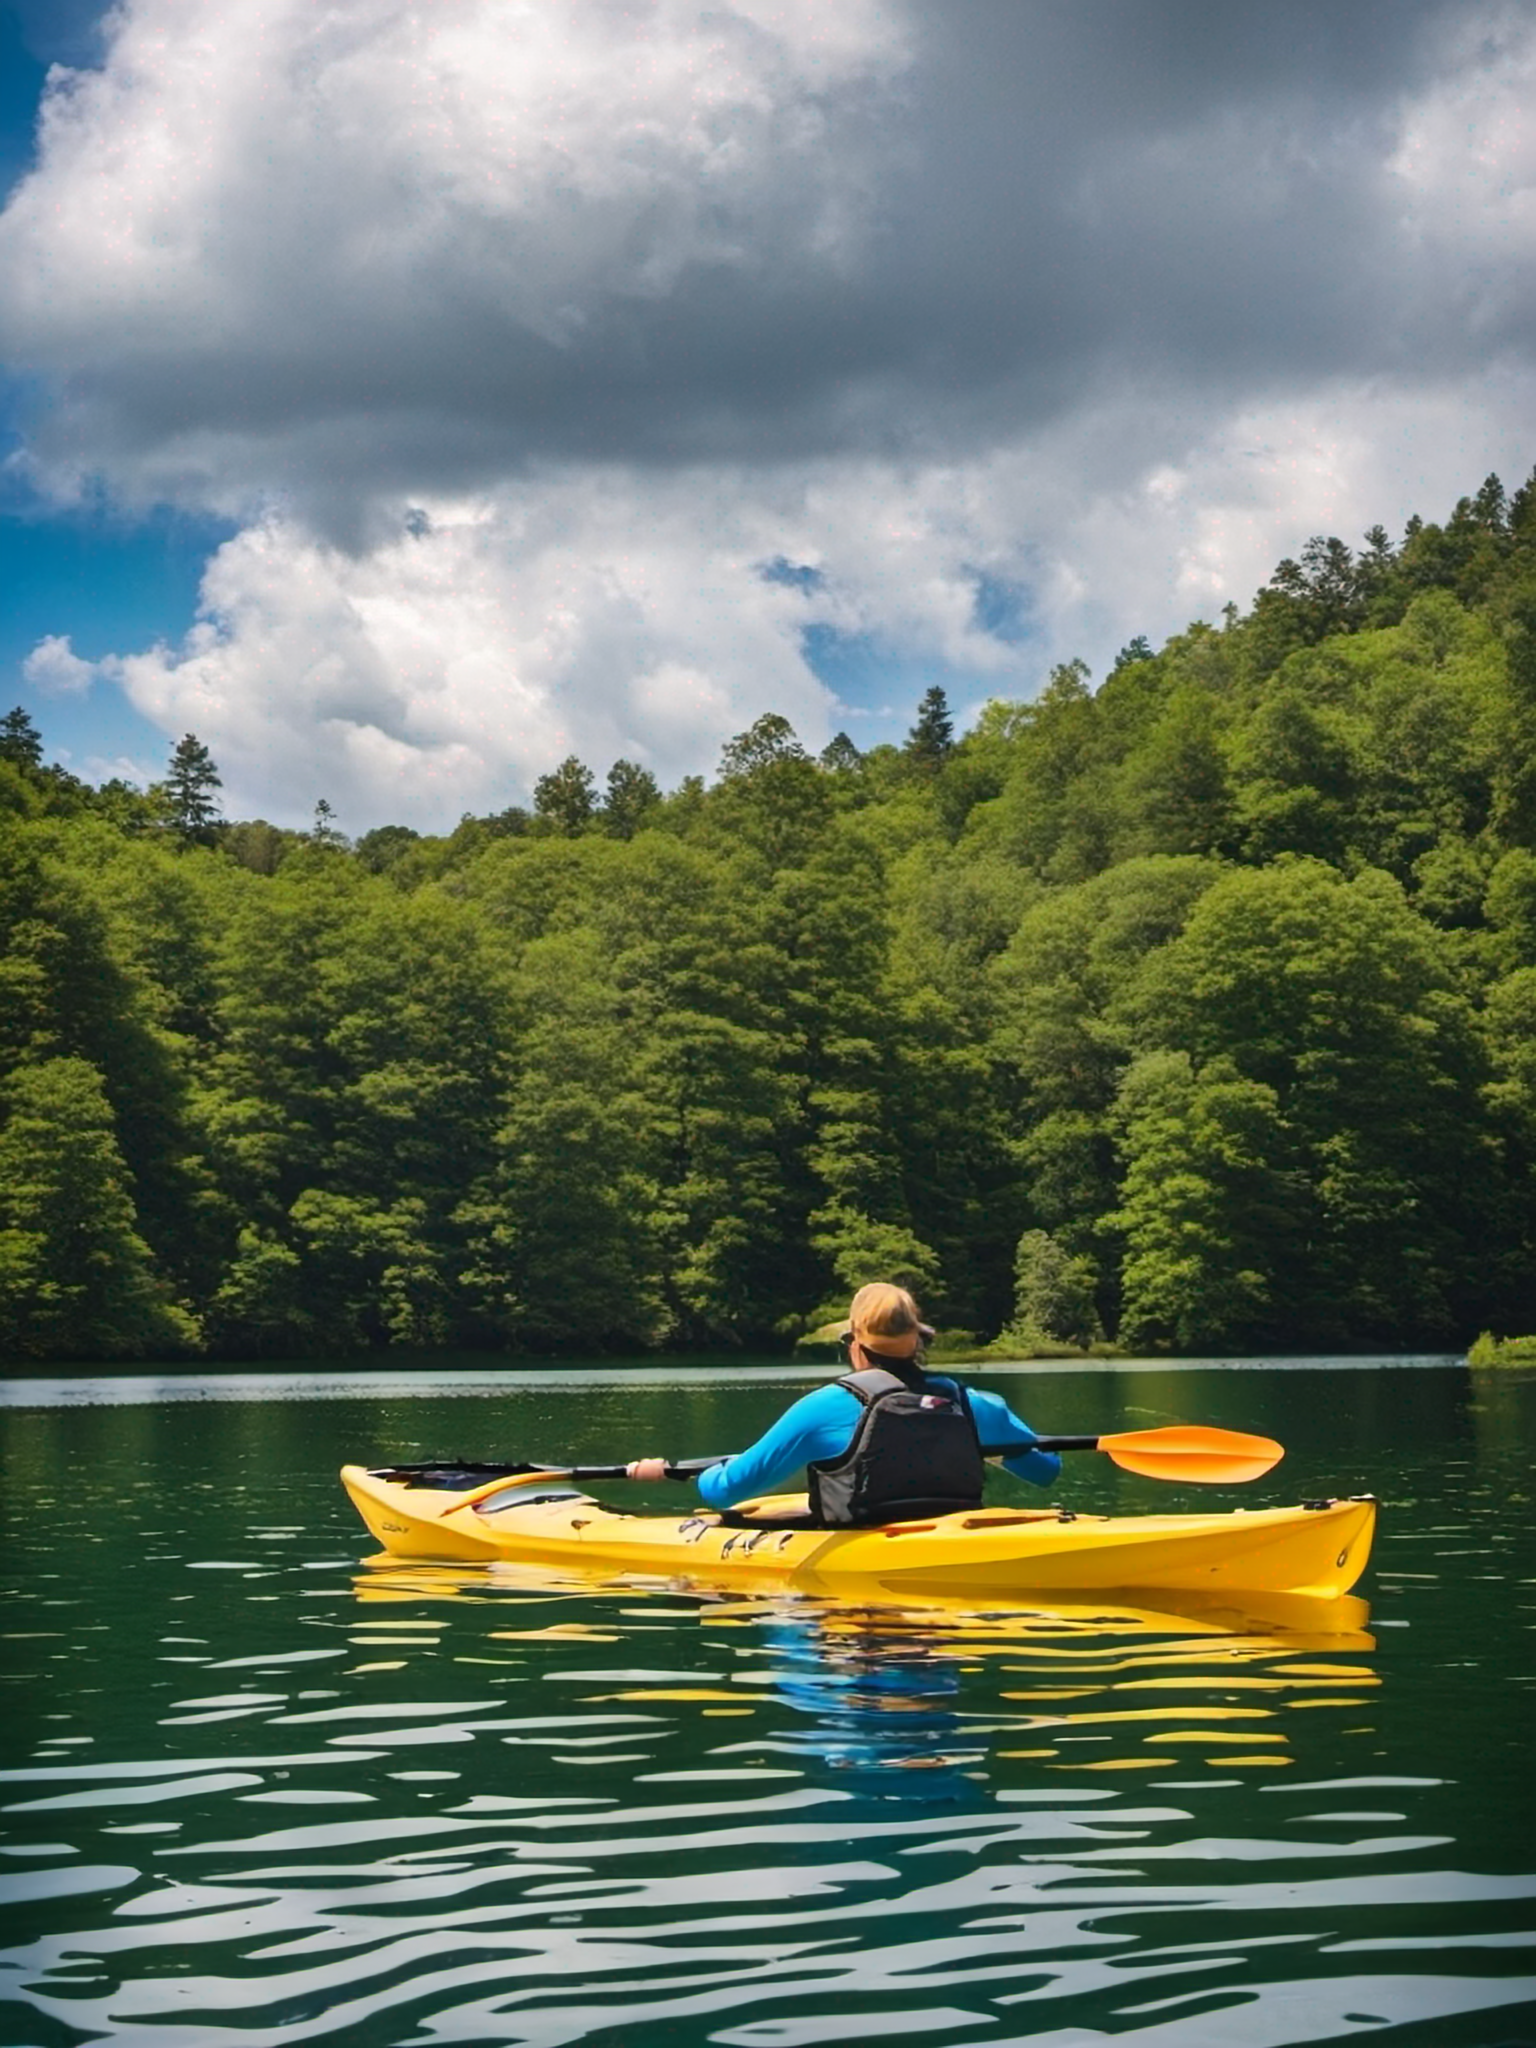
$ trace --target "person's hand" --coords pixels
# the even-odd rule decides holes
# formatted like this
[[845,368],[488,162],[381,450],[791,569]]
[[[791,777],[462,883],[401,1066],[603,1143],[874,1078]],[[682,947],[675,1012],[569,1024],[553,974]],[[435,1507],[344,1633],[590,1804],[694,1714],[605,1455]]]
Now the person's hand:
[[628,1464],[626,1468],[628,1478],[642,1482],[659,1481],[666,1477],[668,1460],[661,1457],[651,1457],[637,1460]]

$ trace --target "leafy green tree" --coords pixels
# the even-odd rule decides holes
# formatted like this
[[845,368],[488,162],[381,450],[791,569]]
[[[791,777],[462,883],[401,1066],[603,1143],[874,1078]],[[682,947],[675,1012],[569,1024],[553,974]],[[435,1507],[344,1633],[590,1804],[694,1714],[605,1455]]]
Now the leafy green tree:
[[1536,965],[1523,965],[1490,986],[1479,1026],[1490,1057],[1491,1077],[1483,1093],[1502,1150],[1501,1203],[1482,1247],[1481,1277],[1484,1284],[1473,1321],[1521,1334],[1531,1328],[1531,1274],[1536,1268]]
[[1446,833],[1412,864],[1415,908],[1421,916],[1446,929],[1469,928],[1482,922],[1489,879],[1488,854],[1451,831]]
[[206,1327],[223,1352],[260,1357],[289,1355],[312,1344],[317,1321],[307,1304],[303,1258],[274,1234],[246,1224],[239,1229],[234,1250],[209,1301]]
[[1105,810],[1099,710],[1089,686],[1087,665],[1076,660],[1058,665],[1036,703],[1022,708],[1008,779],[997,801],[995,828],[1001,850],[1040,875],[1062,880],[1079,880],[1108,864],[1113,822]]
[[412,828],[400,825],[388,825],[375,828],[359,836],[352,849],[359,863],[373,873],[387,873],[412,847],[420,844],[421,835]]
[[997,1001],[994,1048],[1016,1067],[1032,1109],[1106,1111],[1115,1098],[1120,1073],[1135,1049],[1134,1020],[1126,1011],[1137,992],[1144,962],[1177,936],[1223,871],[1215,862],[1195,857],[1152,856],[1125,863],[1077,887],[1047,893],[1026,911],[1010,944],[993,969]]
[[44,802],[30,775],[10,761],[0,758],[0,832],[7,823],[35,820],[43,814]]
[[550,772],[538,778],[534,786],[533,799],[535,816],[546,831],[569,837],[585,831],[592,822],[596,808],[596,784],[591,772],[576,756],[570,755]]
[[1233,802],[1228,763],[1217,703],[1208,691],[1187,684],[1173,690],[1155,724],[1130,757],[1120,781],[1127,818],[1119,833],[1122,852],[1219,853],[1230,845],[1233,827]]
[[1490,532],[1502,534],[1507,532],[1509,523],[1509,506],[1504,486],[1496,473],[1489,473],[1472,502],[1471,516],[1474,523]]
[[620,983],[598,933],[590,928],[536,939],[521,956],[512,993],[520,1025],[511,1078],[487,1165],[457,1213],[471,1240],[466,1285],[484,1322],[517,1349],[536,1352],[650,1348],[673,1329],[661,1239],[670,1217],[665,1188],[670,1120],[655,1038],[637,1025],[634,1001]]
[[726,858],[734,851],[756,855],[760,887],[773,871],[802,864],[831,823],[834,807],[828,779],[809,758],[786,719],[768,713],[727,744],[722,753],[720,781],[704,806],[700,822],[706,835]]
[[1100,1275],[1100,1312],[1113,1323],[1120,1245],[1105,1219],[1116,1208],[1118,1167],[1112,1117],[1121,1075],[1138,1048],[1137,998],[1144,966],[1183,929],[1199,899],[1222,873],[1216,863],[1193,857],[1154,856],[1121,864],[1071,889],[1048,891],[1026,911],[1011,944],[993,965],[994,1010],[989,1049],[1015,1077],[1008,1113],[1012,1152],[1026,1199],[1026,1214],[1013,1224],[1015,1238],[1026,1221],[1045,1227],[1069,1252],[1092,1259]]
[[100,785],[92,794],[90,808],[124,835],[149,834],[163,823],[162,807],[154,793],[115,776]]
[[[498,846],[464,880],[472,902],[483,906],[515,961],[557,957],[531,949],[564,934],[590,932],[598,946],[576,983],[595,1020],[613,1008],[616,1045],[642,1064],[643,1083],[610,1083],[617,1101],[631,1104],[641,1086],[653,1107],[663,1168],[644,1226],[659,1248],[650,1291],[660,1288],[667,1320],[683,1342],[734,1342],[768,1335],[791,1309],[804,1307],[806,1270],[786,1179],[795,1101],[780,981],[783,960],[757,855],[734,834],[685,841],[663,830],[622,843],[598,836]],[[543,1079],[516,1084],[513,1099],[534,1122],[543,1087],[556,1090],[545,1129],[552,1149],[532,1148],[525,1179],[501,1177],[500,1186],[535,1189],[544,1169],[567,1181],[585,1159],[606,1157],[600,1138],[564,1159],[557,1141],[560,1120],[576,1113],[559,1077],[561,1024],[533,1037]],[[511,1015],[540,1017],[546,1003],[520,976],[507,1002]],[[497,1226],[503,1248],[523,1240],[513,1213]],[[529,1041],[511,1055],[519,1073]],[[485,1271],[503,1270],[487,1252]]]
[[788,720],[776,713],[768,713],[759,717],[750,728],[728,742],[722,752],[719,772],[722,780],[752,776],[783,763],[805,760],[805,752]]
[[1488,1091],[1497,1109],[1508,1116],[1524,1135],[1531,1160],[1536,1162],[1536,966],[1522,966],[1492,986],[1481,1025],[1493,1055],[1493,1074]]
[[1289,599],[1300,637],[1309,644],[1358,625],[1363,618],[1365,593],[1353,554],[1340,538],[1319,536],[1311,537],[1302,549],[1300,562],[1287,558],[1278,565],[1271,582],[1271,591]]
[[178,742],[171,756],[163,786],[164,822],[184,844],[212,844],[221,818],[216,792],[223,782],[208,748],[189,732]]
[[1264,862],[1283,852],[1300,852],[1338,863],[1348,852],[1358,774],[1353,737],[1347,719],[1331,707],[1313,705],[1299,690],[1278,688],[1269,695],[1250,720],[1238,744],[1236,763],[1236,823],[1249,858]]
[[1125,1238],[1119,1340],[1128,1346],[1189,1351],[1234,1345],[1259,1348],[1276,1336],[1276,1268],[1282,1266],[1294,1226],[1287,1171],[1287,1138],[1274,1089],[1240,1075],[1232,1061],[1217,1060],[1198,1072],[1183,1051],[1146,1054],[1125,1073],[1116,1110],[1124,1167],[1120,1209],[1108,1220]]
[[300,842],[300,835],[275,826],[264,820],[240,821],[225,827],[220,846],[229,858],[251,873],[266,876],[274,874],[291,849]]
[[1224,877],[1197,903],[1182,934],[1147,962],[1129,1007],[1141,1042],[1184,1051],[1197,1075],[1225,1059],[1242,1078],[1270,1088],[1293,1145],[1290,1165],[1305,1193],[1295,1234],[1300,1250],[1282,1293],[1292,1331],[1314,1343],[1428,1341],[1454,1328],[1496,1185],[1495,1163],[1476,1110],[1482,1068],[1467,1006],[1434,930],[1414,915],[1397,883],[1371,869],[1350,880],[1316,861],[1290,860]]
[[457,1284],[470,1256],[467,1231],[456,1215],[466,1192],[487,1169],[503,1076],[502,979],[481,947],[478,920],[464,905],[430,890],[408,895],[325,853],[304,849],[268,882],[242,888],[219,926],[220,997],[204,1098],[210,1149],[244,1226],[212,1308],[221,1343],[239,1350],[438,1342],[487,1335]]
[[1066,1346],[1085,1349],[1102,1340],[1103,1332],[1095,1300],[1097,1276],[1093,1260],[1070,1252],[1044,1230],[1032,1229],[1020,1236],[1015,1256],[1016,1289],[1013,1318],[1003,1335],[1029,1351]]
[[1384,632],[1361,634],[1348,649],[1349,659],[1333,667],[1327,690],[1342,701],[1331,715],[1350,720],[1353,787],[1342,793],[1350,808],[1349,838],[1359,853],[1408,882],[1418,863],[1443,837],[1478,845],[1488,826],[1499,761],[1509,742],[1502,726],[1508,700],[1507,665],[1503,649],[1488,623],[1471,615],[1447,591],[1433,590],[1411,600],[1399,624]]
[[1536,851],[1516,846],[1501,858],[1488,878],[1483,908],[1493,935],[1492,950],[1504,968],[1536,967]]
[[896,1113],[901,1091],[895,1072],[900,1021],[888,966],[890,946],[887,876],[878,849],[854,821],[846,819],[814,847],[801,867],[780,873],[774,882],[772,926],[783,957],[776,976],[785,1006],[786,1043],[781,1059],[800,1108],[798,1147],[811,1179],[803,1227],[821,1268],[817,1298],[831,1311],[864,1281],[882,1276],[910,1286],[933,1305],[941,1298],[941,1260],[915,1224],[910,1202],[905,1153]]
[[65,1056],[22,1065],[8,1077],[0,1099],[0,1321],[10,1356],[24,1358],[136,1357],[194,1349],[200,1340],[197,1320],[174,1299],[138,1229],[130,1183],[101,1076],[85,1060]]
[[460,902],[435,890],[404,897],[373,885],[356,900],[331,949],[326,993],[333,1018],[326,1037],[336,1084],[329,1111],[332,1137],[323,1172],[309,1183],[375,1202],[412,1203],[425,1247],[422,1267],[451,1272],[460,1247],[451,1213],[489,1158],[495,1106],[506,1078],[511,1020],[506,971],[487,945],[482,927]]
[[1536,848],[1536,576],[1534,572],[1529,583],[1509,606],[1504,633],[1508,671],[1508,696],[1499,762],[1494,774],[1492,824],[1503,844]]
[[375,1344],[442,1345],[452,1332],[451,1299],[441,1263],[430,1241],[424,1205],[411,1196],[345,1194],[332,1188],[308,1188],[297,1199],[290,1210],[289,1229],[300,1257],[304,1283],[303,1317],[326,1349],[357,1350]]
[[181,863],[143,841],[121,838],[97,820],[83,814],[66,821],[9,822],[0,817],[0,1072],[29,1061],[72,1056],[85,1060],[102,1076],[113,1112],[116,1136],[133,1180],[139,1229],[180,1288],[192,1286],[191,1265],[202,1255],[205,1187],[198,1162],[187,1051],[177,1038],[178,1013],[155,986],[148,952],[138,948],[141,909],[155,915],[178,894],[161,871],[143,895],[119,887],[125,864],[158,870],[218,868],[221,863]]
[[[225,870],[237,884],[216,929],[218,993],[214,1038],[202,1069],[204,1128],[219,1180],[243,1220],[258,1231],[282,1233],[291,1204],[322,1175],[336,1142],[338,1099],[346,1079],[345,1063],[332,1038],[339,1020],[332,964],[365,890],[389,891],[354,865],[301,846],[270,879]],[[395,971],[387,959],[377,967],[380,975]]]

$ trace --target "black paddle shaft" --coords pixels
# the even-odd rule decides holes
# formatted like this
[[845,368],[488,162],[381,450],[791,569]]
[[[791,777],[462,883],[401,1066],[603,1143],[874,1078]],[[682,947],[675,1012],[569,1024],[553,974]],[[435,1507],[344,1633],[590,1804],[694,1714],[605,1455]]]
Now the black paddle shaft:
[[[531,1473],[545,1473],[581,1481],[627,1478],[628,1468],[627,1464],[563,1466],[552,1464],[545,1465],[532,1464],[524,1468]],[[666,1463],[665,1476],[671,1480],[686,1481],[706,1470],[727,1462],[731,1453]]]
[[[566,1466],[550,1461],[493,1464],[462,1460],[433,1460],[381,1469],[380,1475],[410,1485],[452,1490],[503,1479],[511,1483],[521,1476],[563,1478],[579,1482],[627,1479],[627,1464]],[[1068,1437],[1038,1437],[1032,1445],[982,1445],[983,1455],[989,1458],[1017,1455],[1033,1448],[1048,1452],[1097,1449],[1100,1440],[1094,1436]],[[719,1455],[667,1462],[664,1475],[672,1481],[687,1482],[704,1471],[726,1463],[733,1454]]]
[[[1098,1436],[1037,1437],[1032,1444],[982,1445],[984,1457],[1017,1456],[1033,1449],[1049,1452],[1098,1449]],[[628,1476],[628,1466],[623,1464],[606,1466],[534,1467],[580,1481],[624,1478]],[[686,1482],[702,1472],[729,1461],[730,1454],[667,1462],[664,1475],[670,1480]]]
[[[1035,1438],[1031,1444],[982,1445],[982,1455],[988,1458],[1020,1455],[1030,1450],[1053,1452],[1098,1449],[1100,1440],[1098,1436],[1049,1436]],[[728,1461],[730,1454],[719,1456],[669,1462],[666,1467],[666,1477],[671,1480],[686,1481],[705,1471]],[[627,1476],[628,1466],[617,1466],[564,1468],[567,1476],[580,1480],[620,1478]]]
[[[1028,1451],[1059,1452],[1098,1449],[1100,1441],[1099,1436],[1046,1436],[1035,1438],[1031,1444],[982,1445],[982,1455],[988,1458],[1022,1455]],[[666,1468],[666,1478],[685,1482],[703,1471],[728,1461],[728,1455],[669,1462]],[[568,1476],[577,1479],[621,1478],[627,1476],[627,1466],[568,1468]]]

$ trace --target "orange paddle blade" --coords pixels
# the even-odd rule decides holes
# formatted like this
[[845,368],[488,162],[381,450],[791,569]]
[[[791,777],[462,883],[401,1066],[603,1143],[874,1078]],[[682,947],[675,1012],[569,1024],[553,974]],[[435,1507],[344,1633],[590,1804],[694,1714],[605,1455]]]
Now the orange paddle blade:
[[1182,1425],[1099,1436],[1098,1447],[1123,1469],[1158,1479],[1225,1484],[1242,1483],[1263,1476],[1284,1457],[1284,1446],[1268,1437],[1202,1426]]

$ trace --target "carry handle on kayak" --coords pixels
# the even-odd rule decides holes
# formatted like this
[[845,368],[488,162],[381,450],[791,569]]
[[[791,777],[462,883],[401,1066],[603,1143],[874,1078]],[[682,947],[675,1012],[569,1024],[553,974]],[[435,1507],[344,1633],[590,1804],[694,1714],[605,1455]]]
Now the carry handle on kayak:
[[[1032,1445],[982,1446],[984,1457],[999,1458],[1033,1449],[1059,1453],[1084,1450],[1101,1451],[1121,1468],[1149,1478],[1207,1484],[1242,1484],[1265,1475],[1284,1455],[1284,1446],[1267,1437],[1203,1426],[1182,1425],[1100,1435],[1037,1437]],[[628,1465],[563,1466],[528,1464],[460,1497],[441,1513],[445,1516],[474,1505],[500,1491],[546,1479],[584,1482],[628,1478]],[[726,1455],[668,1462],[665,1477],[682,1482],[729,1460]]]

